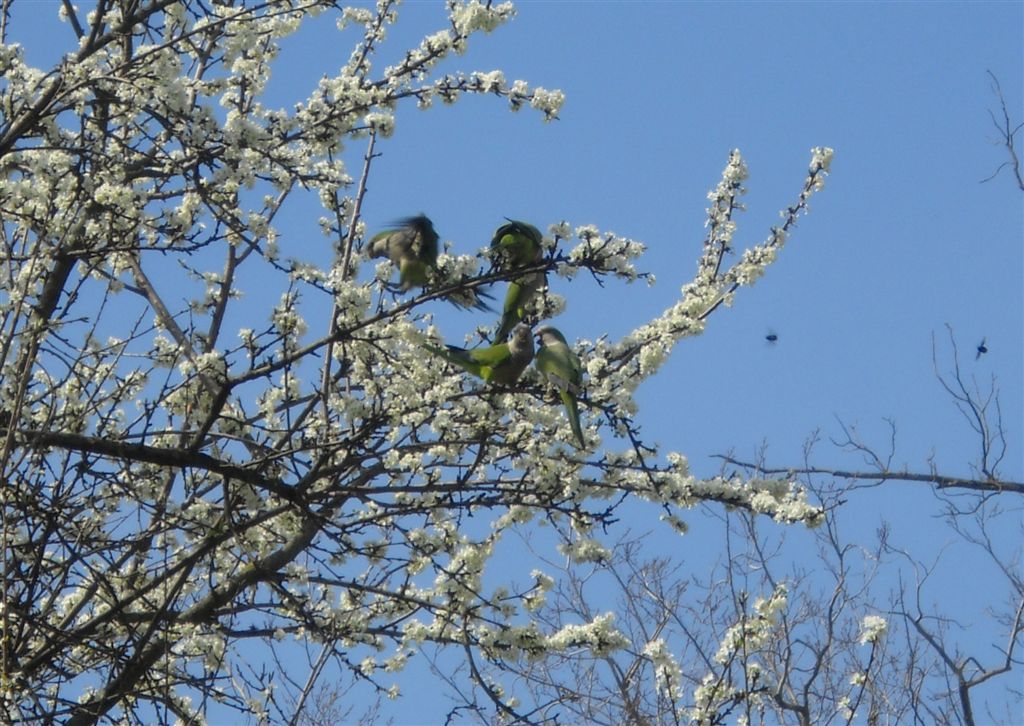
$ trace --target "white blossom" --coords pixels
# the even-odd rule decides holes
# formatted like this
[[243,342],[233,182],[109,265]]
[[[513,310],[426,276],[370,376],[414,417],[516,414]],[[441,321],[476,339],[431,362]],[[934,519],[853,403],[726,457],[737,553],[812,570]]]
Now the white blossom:
[[886,619],[880,616],[874,615],[869,615],[864,617],[861,623],[861,629],[859,637],[859,643],[863,645],[868,644],[876,645],[884,636],[888,627],[888,623]]

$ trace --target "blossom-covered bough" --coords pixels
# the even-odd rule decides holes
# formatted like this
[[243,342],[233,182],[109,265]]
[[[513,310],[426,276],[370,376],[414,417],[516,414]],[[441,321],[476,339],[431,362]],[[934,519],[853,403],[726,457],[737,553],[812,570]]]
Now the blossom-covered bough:
[[[563,95],[491,72],[441,73],[437,65],[512,17],[510,3],[448,2],[448,24],[387,68],[375,69],[372,60],[398,16],[395,2],[342,10],[327,0],[201,3],[191,0],[101,1],[87,14],[67,3],[61,11],[75,46],[49,71],[33,68],[8,36],[22,18],[5,15],[0,26],[0,199],[3,293],[0,299],[0,448],[3,542],[0,661],[3,719],[65,722],[199,720],[215,705],[249,718],[288,720],[302,709],[328,663],[392,695],[387,675],[424,647],[452,646],[475,660],[536,659],[581,648],[598,655],[626,644],[607,615],[549,632],[530,618],[553,582],[538,570],[527,587],[484,585],[487,566],[507,536],[543,519],[566,524],[562,551],[583,562],[606,554],[594,534],[627,495],[655,502],[678,528],[682,510],[710,500],[789,522],[818,523],[823,513],[788,479],[697,479],[680,453],[663,456],[643,440],[633,395],[682,338],[700,333],[710,315],[765,272],[827,173],[832,150],[815,148],[802,192],[767,239],[728,262],[746,167],[735,151],[709,200],[708,232],[695,274],[673,306],[622,339],[577,342],[588,375],[582,405],[588,451],[576,451],[561,409],[532,370],[516,386],[487,388],[456,374],[420,349],[425,336],[436,337],[430,303],[509,277],[485,271],[484,254],[442,254],[437,283],[416,294],[387,296],[364,260],[362,210],[377,144],[393,133],[397,103],[455,102],[462,94],[489,94],[556,118]],[[264,91],[281,42],[320,15],[359,37],[346,63],[288,111],[266,104]],[[650,277],[635,267],[644,246],[595,227],[551,224],[540,269],[570,279],[581,272],[627,282]],[[281,212],[312,197],[324,209],[319,229],[332,244],[315,244],[276,222]],[[534,718],[474,667],[471,671],[501,717]],[[308,672],[298,679],[277,665],[311,649]],[[564,301],[548,294],[544,314],[555,315]]]

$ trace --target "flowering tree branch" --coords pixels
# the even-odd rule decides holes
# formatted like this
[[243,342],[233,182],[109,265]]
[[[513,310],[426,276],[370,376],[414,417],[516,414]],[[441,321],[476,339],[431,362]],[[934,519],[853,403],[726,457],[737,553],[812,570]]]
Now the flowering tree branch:
[[[475,299],[482,288],[524,272],[489,269],[487,251],[445,251],[423,292],[395,291],[390,260],[370,266],[363,215],[379,150],[396,130],[396,108],[483,94],[555,121],[563,95],[492,71],[439,71],[478,38],[512,18],[512,4],[449,0],[443,25],[386,67],[375,64],[400,11],[392,0],[342,9],[329,0],[271,0],[250,4],[155,0],[146,4],[101,2],[87,16],[64,4],[72,48],[52,69],[33,68],[19,45],[0,45],[0,279],[0,386],[2,585],[0,593],[0,708],[5,719],[68,722],[198,720],[213,701],[245,720],[286,713],[273,675],[311,642],[319,647],[305,678],[288,674],[294,704],[305,703],[328,672],[397,696],[389,675],[426,648],[462,651],[480,700],[471,707],[510,719],[539,717],[544,707],[520,707],[483,664],[559,658],[584,652],[605,661],[630,644],[604,611],[553,628],[533,616],[553,580],[538,569],[525,587],[494,583],[494,558],[539,521],[555,525],[558,555],[585,564],[612,556],[600,537],[626,500],[652,502],[676,530],[691,507],[710,502],[786,524],[820,525],[826,512],[793,477],[693,476],[682,453],[661,454],[642,434],[634,394],[682,339],[695,334],[768,268],[828,173],[832,150],[815,147],[800,193],[767,238],[727,265],[747,171],[739,152],[732,153],[708,207],[707,238],[678,302],[622,339],[575,342],[586,369],[581,449],[541,376],[532,369],[513,385],[486,387],[455,374],[422,348],[440,336],[430,309],[438,299]],[[608,284],[655,280],[637,266],[645,247],[635,240],[563,221],[548,226],[541,258],[525,271],[572,279],[582,273]],[[267,106],[265,91],[282,42],[324,14],[355,42],[346,64],[305,91],[288,110]],[[280,220],[319,204],[321,246]],[[531,322],[559,315],[566,301],[548,290],[531,314]],[[618,688],[627,692],[638,667],[621,671]]]

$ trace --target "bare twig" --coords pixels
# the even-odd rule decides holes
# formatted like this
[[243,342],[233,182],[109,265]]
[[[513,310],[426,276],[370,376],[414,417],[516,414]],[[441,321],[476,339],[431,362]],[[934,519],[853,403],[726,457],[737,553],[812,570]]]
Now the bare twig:
[[989,109],[989,114],[993,124],[999,134],[999,138],[997,143],[1005,147],[1009,155],[1009,159],[1000,164],[990,176],[982,180],[982,184],[992,180],[1005,168],[1010,168],[1019,189],[1024,190],[1024,177],[1022,173],[1020,155],[1016,147],[1016,136],[1024,126],[1024,122],[1015,122],[1011,120],[1007,104],[998,79],[992,71],[988,70],[987,72],[991,80],[993,90],[999,101],[999,118]]
[[769,476],[794,477],[798,475],[821,475],[850,480],[863,480],[879,482],[892,481],[904,481],[934,484],[940,488],[959,488],[987,492],[1009,492],[1024,494],[1024,483],[991,479],[977,479],[949,476],[932,473],[916,473],[904,470],[859,471],[825,467],[767,467],[727,455],[713,455],[713,457]]

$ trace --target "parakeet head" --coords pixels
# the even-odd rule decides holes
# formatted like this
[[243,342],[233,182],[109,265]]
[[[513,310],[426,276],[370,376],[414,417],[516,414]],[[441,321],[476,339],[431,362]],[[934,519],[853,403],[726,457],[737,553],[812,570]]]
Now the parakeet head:
[[533,225],[525,222],[509,219],[507,224],[500,226],[495,232],[492,238],[491,246],[498,246],[506,235],[520,235],[525,237],[538,246],[542,244],[542,235],[539,229]]
[[531,329],[527,324],[520,323],[513,329],[511,337],[508,342],[509,348],[513,351],[519,351],[528,350],[532,353],[534,349],[533,336]]
[[566,345],[568,344],[563,334],[556,328],[549,326],[543,326],[533,333],[538,339],[542,346],[553,345],[559,343]]

